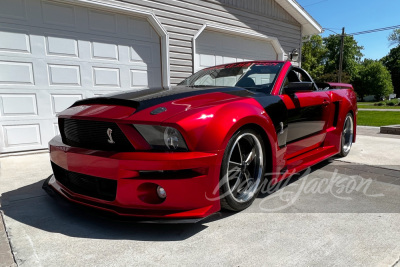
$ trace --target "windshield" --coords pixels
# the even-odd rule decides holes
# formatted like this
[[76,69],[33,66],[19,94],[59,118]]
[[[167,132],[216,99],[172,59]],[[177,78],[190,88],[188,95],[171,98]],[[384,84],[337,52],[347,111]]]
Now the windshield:
[[243,62],[241,63],[234,63],[226,65],[213,67],[201,70],[186,79],[177,85],[184,85],[194,87],[206,87],[210,86],[233,87],[241,87],[255,91],[262,91],[270,94],[278,74],[284,63],[266,62]]

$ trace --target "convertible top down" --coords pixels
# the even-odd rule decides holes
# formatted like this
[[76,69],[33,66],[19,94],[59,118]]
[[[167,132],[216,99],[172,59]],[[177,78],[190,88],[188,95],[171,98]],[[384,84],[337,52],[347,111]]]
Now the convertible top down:
[[183,218],[203,218],[224,208],[235,211],[240,211],[250,206],[263,185],[268,181],[275,183],[288,177],[291,173],[300,171],[334,155],[347,156],[356,135],[356,96],[351,85],[330,83],[317,85],[305,71],[285,61],[253,61],[222,65],[204,69],[194,74],[175,87],[131,91],[78,101],[58,115],[60,134],[49,142],[52,168],[54,173],[43,185],[70,201],[125,216],[172,219]]

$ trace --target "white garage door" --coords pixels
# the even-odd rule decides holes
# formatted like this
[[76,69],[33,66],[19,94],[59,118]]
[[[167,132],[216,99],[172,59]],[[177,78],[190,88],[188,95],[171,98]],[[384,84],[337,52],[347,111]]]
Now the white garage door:
[[0,152],[8,152],[46,148],[49,140],[58,133],[57,121],[55,115],[65,109],[76,100],[128,89],[161,86],[160,38],[145,19],[50,1],[30,0],[0,0]]
[[278,55],[269,41],[239,36],[230,35],[218,32],[210,31],[203,31],[196,40],[195,67],[195,71],[208,67],[221,64],[251,60],[276,60]]

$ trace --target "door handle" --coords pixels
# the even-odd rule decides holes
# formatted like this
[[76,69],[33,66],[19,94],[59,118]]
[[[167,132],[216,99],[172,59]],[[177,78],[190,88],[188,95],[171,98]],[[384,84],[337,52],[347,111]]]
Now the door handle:
[[327,106],[331,103],[327,100],[324,100],[322,104],[325,108]]

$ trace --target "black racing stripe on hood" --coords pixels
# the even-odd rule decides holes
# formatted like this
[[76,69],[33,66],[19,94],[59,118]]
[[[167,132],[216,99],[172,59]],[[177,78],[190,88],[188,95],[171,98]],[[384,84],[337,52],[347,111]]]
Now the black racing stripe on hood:
[[254,93],[243,88],[233,87],[204,87],[200,88],[181,86],[177,86],[167,90],[160,88],[137,91],[130,91],[121,93],[105,95],[105,96],[95,98],[91,98],[77,101],[72,106],[91,104],[111,104],[133,107],[139,111],[159,104],[189,97],[211,93],[220,92],[243,97],[253,96]]
[[108,97],[96,97],[94,98],[90,98],[76,101],[76,102],[69,107],[69,108],[82,105],[93,105],[97,104],[104,105],[114,105],[130,107],[137,109],[139,107],[139,103],[131,100],[127,100],[114,98]]

